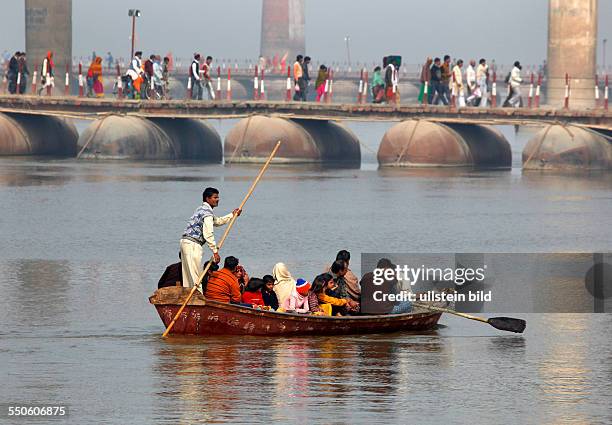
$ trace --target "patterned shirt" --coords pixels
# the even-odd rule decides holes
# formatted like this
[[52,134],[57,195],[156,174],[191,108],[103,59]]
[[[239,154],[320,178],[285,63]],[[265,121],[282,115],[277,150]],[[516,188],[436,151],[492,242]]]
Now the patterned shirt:
[[190,219],[182,237],[187,237],[199,242],[203,246],[205,242],[214,254],[218,250],[214,236],[213,226],[220,226],[225,224],[230,221],[233,215],[232,213],[222,217],[218,217],[214,216],[211,206],[206,201],[200,206],[198,207]]

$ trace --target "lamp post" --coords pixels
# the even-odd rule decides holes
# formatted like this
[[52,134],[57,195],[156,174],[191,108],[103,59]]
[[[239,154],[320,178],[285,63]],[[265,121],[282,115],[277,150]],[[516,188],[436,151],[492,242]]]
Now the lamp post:
[[141,16],[141,14],[140,10],[136,9],[129,9],[128,14],[128,16],[132,18],[132,31],[131,46],[131,50],[130,61],[132,57],[133,58],[134,54],[135,42],[135,28],[136,18]]
[[602,41],[603,47],[603,58],[602,56],[603,62],[603,67],[605,73],[606,65],[606,46],[607,40],[605,37]]
[[351,63],[350,46],[350,36],[346,36],[344,39],[346,43],[347,53],[348,62],[348,66],[351,67]]

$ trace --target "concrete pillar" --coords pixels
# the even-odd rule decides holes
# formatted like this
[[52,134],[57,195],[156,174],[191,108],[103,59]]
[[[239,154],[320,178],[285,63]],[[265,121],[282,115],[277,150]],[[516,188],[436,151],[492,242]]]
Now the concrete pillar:
[[565,94],[565,73],[569,74],[571,78],[571,87],[570,108],[594,107],[594,80],[596,69],[597,26],[597,0],[549,0],[548,65],[547,98],[548,104],[558,107],[563,105]]
[[260,55],[264,57],[272,59],[277,54],[279,61],[287,54],[287,65],[292,64],[298,54],[304,54],[305,50],[304,22],[304,0],[263,0]]
[[53,58],[56,68],[56,86],[63,86],[65,68],[66,64],[71,64],[72,56],[72,0],[25,0],[25,21],[26,43],[26,52],[31,72],[34,65],[40,67],[44,58],[49,50],[53,52]]

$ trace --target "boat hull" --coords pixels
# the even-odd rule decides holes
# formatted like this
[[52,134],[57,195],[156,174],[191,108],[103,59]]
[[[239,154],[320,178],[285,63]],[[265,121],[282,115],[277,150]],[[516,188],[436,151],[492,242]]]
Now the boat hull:
[[[434,329],[442,313],[425,311],[405,314],[366,316],[349,316],[337,317],[306,315],[273,312],[206,300],[198,292],[183,311],[170,332],[175,335],[246,335],[269,336],[359,334],[384,333],[402,331],[425,331]],[[160,288],[149,300],[154,304],[166,328],[175,316],[188,293],[186,289],[178,287]]]

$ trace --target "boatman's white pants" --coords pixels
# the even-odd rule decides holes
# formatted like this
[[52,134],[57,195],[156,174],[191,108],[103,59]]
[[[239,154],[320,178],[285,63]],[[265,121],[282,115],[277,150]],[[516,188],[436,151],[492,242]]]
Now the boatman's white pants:
[[[180,239],[180,248],[182,268],[182,273],[183,287],[192,288],[196,283],[199,275],[203,269],[202,264],[202,260],[203,250],[202,246],[197,243],[187,239]],[[201,287],[199,289],[201,292]]]

